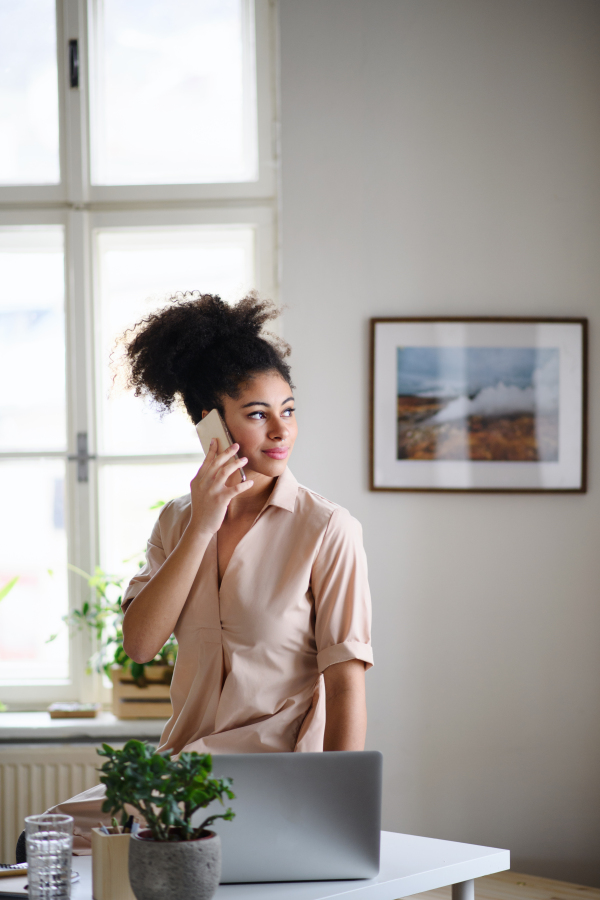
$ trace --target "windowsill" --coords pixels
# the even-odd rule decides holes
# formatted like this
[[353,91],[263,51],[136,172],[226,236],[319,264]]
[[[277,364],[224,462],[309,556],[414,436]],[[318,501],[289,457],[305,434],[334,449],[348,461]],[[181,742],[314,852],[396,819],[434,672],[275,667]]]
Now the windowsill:
[[101,712],[94,718],[51,719],[48,712],[0,712],[0,744],[9,743],[66,743],[96,743],[112,739],[122,741],[133,738],[157,741],[161,734],[166,720],[146,719],[118,720],[111,712]]

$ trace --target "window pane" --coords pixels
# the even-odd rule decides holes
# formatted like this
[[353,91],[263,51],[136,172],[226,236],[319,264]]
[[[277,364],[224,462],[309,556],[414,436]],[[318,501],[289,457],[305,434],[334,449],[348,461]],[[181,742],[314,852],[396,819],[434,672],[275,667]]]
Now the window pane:
[[62,226],[37,226],[33,227],[0,228],[0,450],[58,450],[66,447],[65,401],[64,270]]
[[0,6],[0,184],[56,184],[60,181],[58,122],[58,86],[57,82],[55,0],[4,0]]
[[[57,460],[0,461],[0,498],[3,514],[0,518],[0,545],[3,551],[0,566],[0,590],[18,576],[17,584],[0,602],[0,684],[41,682],[66,680],[68,676],[68,636],[60,617],[68,611],[66,570],[67,554],[64,514],[64,494],[65,462]],[[57,631],[60,637],[50,644],[44,642]]]
[[197,290],[216,293],[228,300],[238,299],[254,285],[252,226],[228,226],[224,227],[193,227],[100,231],[97,236],[100,286],[99,371],[98,378],[99,444],[101,452],[114,455],[186,452],[198,452],[199,442],[193,426],[184,412],[177,410],[161,419],[156,411],[130,393],[125,394],[113,388],[109,359],[116,337],[148,313],[161,305],[175,292]]
[[253,56],[250,34],[244,13],[249,0],[126,0],[95,0],[95,62],[92,95],[92,181],[96,184],[145,184],[241,181],[256,178],[256,141]]
[[125,574],[130,578],[137,570],[137,561],[141,558],[160,510],[152,507],[161,501],[168,501],[189,492],[189,485],[199,466],[202,458],[199,454],[198,463],[123,465],[106,465],[101,467],[99,475],[100,494],[101,548],[101,563],[109,573]]

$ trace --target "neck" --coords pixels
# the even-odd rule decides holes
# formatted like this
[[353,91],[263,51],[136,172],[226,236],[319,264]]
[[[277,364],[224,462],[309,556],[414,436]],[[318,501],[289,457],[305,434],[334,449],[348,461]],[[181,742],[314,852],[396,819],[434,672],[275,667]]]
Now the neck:
[[[229,518],[235,518],[238,516],[248,514],[257,514],[264,505],[273,489],[275,484],[276,478],[260,474],[249,469],[245,469],[246,479],[254,481],[254,485],[238,497],[236,497],[230,502],[227,514]],[[237,481],[237,474],[234,476]]]

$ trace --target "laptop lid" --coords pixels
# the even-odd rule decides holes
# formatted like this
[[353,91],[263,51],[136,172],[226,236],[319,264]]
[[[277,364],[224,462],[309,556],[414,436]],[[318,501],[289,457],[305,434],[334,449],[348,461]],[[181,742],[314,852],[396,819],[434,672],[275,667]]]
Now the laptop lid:
[[[222,883],[286,881],[338,880],[374,877],[379,871],[382,757],[378,751],[354,752],[237,754],[213,756],[213,771],[217,777],[232,777],[236,799],[230,802],[236,816],[232,822],[217,820],[211,828],[220,835],[222,843]],[[221,810],[220,804],[216,803],[194,815],[194,824],[198,824],[211,812]]]

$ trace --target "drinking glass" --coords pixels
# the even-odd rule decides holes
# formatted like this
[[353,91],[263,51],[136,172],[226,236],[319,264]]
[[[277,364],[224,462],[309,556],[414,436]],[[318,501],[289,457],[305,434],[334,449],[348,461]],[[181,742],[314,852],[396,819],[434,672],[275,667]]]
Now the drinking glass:
[[69,900],[71,893],[71,867],[73,835],[73,817],[60,814],[43,814],[25,818],[27,859],[28,863],[28,888],[29,900]]

